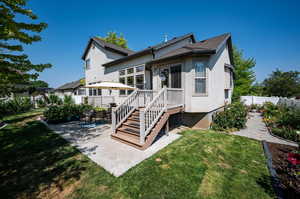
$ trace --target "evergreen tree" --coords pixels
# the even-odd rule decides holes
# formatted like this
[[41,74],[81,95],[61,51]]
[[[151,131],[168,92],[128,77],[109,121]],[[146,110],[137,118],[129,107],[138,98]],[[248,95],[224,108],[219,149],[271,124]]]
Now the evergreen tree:
[[234,83],[233,100],[235,101],[240,99],[240,96],[247,95],[251,94],[252,84],[254,83],[255,79],[255,75],[253,69],[256,63],[255,62],[254,58],[244,58],[243,56],[243,52],[235,47],[233,49],[233,56],[235,68],[234,74],[235,73]]
[[124,48],[128,48],[127,43],[127,41],[121,33],[120,36],[115,32],[110,31],[110,33],[109,31],[105,37],[97,37],[99,38],[106,42],[114,44]]
[[29,45],[42,39],[38,34],[48,26],[44,23],[30,23],[20,22],[16,20],[16,17],[24,16],[32,20],[36,20],[37,17],[30,9],[26,8],[26,0],[0,0],[0,95],[8,95],[12,92],[16,91],[20,86],[27,83],[32,80],[35,80],[38,76],[38,72],[42,72],[46,68],[52,67],[50,64],[32,64],[27,55],[23,53],[23,44]]

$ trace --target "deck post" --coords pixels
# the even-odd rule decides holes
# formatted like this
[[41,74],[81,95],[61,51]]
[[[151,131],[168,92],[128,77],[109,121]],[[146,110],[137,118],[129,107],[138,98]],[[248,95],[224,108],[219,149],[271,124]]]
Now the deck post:
[[115,107],[112,107],[112,129],[113,133],[117,133],[115,132],[116,130],[116,114]]
[[140,143],[143,144],[145,143],[145,113],[142,109],[140,112]]

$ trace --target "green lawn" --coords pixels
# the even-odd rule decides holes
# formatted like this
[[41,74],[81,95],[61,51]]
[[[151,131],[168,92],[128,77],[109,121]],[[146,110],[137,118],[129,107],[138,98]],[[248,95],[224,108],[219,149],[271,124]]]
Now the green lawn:
[[[74,198],[78,199],[89,198],[206,198],[261,198],[265,199],[274,197],[270,182],[270,178],[267,170],[262,148],[260,143],[249,139],[210,131],[186,131],[181,138],[152,157],[133,168],[119,178],[114,177],[73,148],[68,143],[39,122],[29,121],[30,116],[37,113],[28,113],[25,117],[28,123],[23,126],[12,123],[0,131],[0,190],[1,198]],[[18,116],[18,122],[22,116]],[[10,118],[11,122],[15,118]]]

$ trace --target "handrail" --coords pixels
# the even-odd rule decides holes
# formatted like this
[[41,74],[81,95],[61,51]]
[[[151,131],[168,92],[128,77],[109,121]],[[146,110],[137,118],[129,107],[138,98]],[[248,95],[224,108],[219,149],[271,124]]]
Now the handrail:
[[140,111],[140,142],[142,145],[145,141],[145,138],[164,112],[167,105],[167,99],[166,92],[166,88],[163,88],[145,108],[144,110]]
[[138,105],[136,102],[138,91],[139,90],[134,90],[121,104],[112,110],[112,129],[115,134],[116,129],[122,124],[122,122],[126,120],[132,112],[136,109]]

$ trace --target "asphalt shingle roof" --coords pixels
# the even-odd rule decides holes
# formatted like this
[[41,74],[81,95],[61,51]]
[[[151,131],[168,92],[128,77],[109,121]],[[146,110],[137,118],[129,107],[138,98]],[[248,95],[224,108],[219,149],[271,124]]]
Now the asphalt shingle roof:
[[157,59],[155,59],[151,62],[155,62],[166,59],[179,56],[188,54],[192,53],[199,54],[212,54],[216,53],[222,44],[228,40],[228,39],[232,36],[228,33],[221,35],[204,40],[191,44],[189,44],[180,48],[176,49],[165,54]]
[[79,80],[67,83],[55,89],[56,90],[61,90],[74,89],[79,88],[77,87],[81,86],[81,79]]

